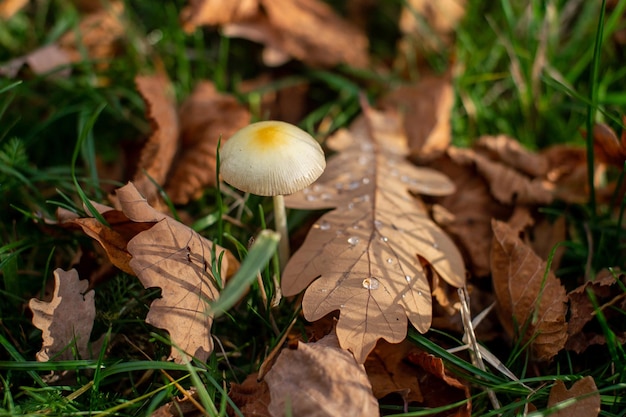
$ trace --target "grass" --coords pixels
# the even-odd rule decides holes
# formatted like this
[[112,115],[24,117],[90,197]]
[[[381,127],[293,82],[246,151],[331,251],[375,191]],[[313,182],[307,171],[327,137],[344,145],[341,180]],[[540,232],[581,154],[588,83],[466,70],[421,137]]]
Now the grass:
[[[241,94],[238,83],[267,71],[258,60],[260,46],[247,41],[225,38],[210,29],[184,34],[177,19],[184,0],[165,2],[159,7],[148,1],[126,0],[127,35],[122,54],[107,66],[89,60],[73,65],[71,78],[37,76],[25,70],[17,80],[0,79],[0,298],[0,415],[147,415],[192,384],[199,388],[199,402],[209,415],[224,415],[228,399],[222,384],[241,381],[257,369],[268,348],[273,348],[293,318],[297,307],[287,300],[270,316],[259,285],[271,296],[275,290],[265,256],[249,261],[262,269],[263,283],[254,282],[242,301],[219,318],[212,329],[226,350],[217,349],[206,364],[197,362],[184,366],[165,361],[170,348],[166,335],[143,322],[151,301],[159,296],[159,290],[145,290],[135,278],[117,272],[96,289],[97,316],[93,339],[102,338],[93,359],[40,363],[33,360],[41,342],[40,334],[30,323],[27,300],[44,294],[52,269],[69,266],[80,250],[84,257],[94,252],[93,242],[80,234],[45,227],[36,219],[53,216],[58,206],[84,214],[83,203],[89,199],[102,200],[113,185],[98,176],[97,164],[120,160],[123,150],[137,149],[150,127],[144,118],[144,105],[133,84],[135,74],[163,67],[173,80],[179,101],[189,95],[197,79],[213,79],[219,90],[233,93],[252,108],[255,119],[264,117],[256,109],[260,92]],[[602,20],[598,3],[557,0],[521,2],[471,2],[458,31],[455,49],[434,53],[428,60],[442,68],[451,60],[458,69],[454,82],[457,99],[451,120],[455,144],[468,145],[481,134],[509,134],[534,150],[563,143],[591,146],[578,131],[594,120],[607,122],[620,133],[620,117],[626,104],[626,83],[620,46],[611,35],[624,26],[621,16],[626,2],[621,2]],[[452,355],[440,346],[453,343],[458,335],[409,333],[411,342],[445,360],[447,366],[472,384],[474,416],[514,416],[529,402],[544,410],[553,380],[573,381],[592,374],[601,392],[603,416],[626,416],[626,354],[596,302],[596,323],[608,342],[579,355],[564,351],[547,367],[538,371],[528,359],[527,346],[490,346],[529,389],[490,370],[480,371],[462,355]],[[362,90],[375,99],[403,77],[400,73],[381,74],[342,67],[331,70],[314,70],[296,62],[281,69],[284,76],[265,88],[279,90],[300,83],[309,83],[312,91],[301,126],[316,134],[321,123],[326,134],[349,124],[359,111],[359,95]],[[593,273],[605,267],[624,267],[621,225],[624,203],[617,219],[608,208],[592,201],[589,205],[548,207],[544,210],[568,217],[573,229],[564,271],[584,271],[590,257]],[[67,31],[75,30],[81,16],[70,1],[47,0],[0,25],[0,63],[56,41]],[[190,215],[200,233],[222,243],[247,260],[248,236],[264,227],[270,202],[251,195],[240,217],[245,229],[218,219],[235,201],[232,195],[208,189],[204,198],[179,209]],[[399,34],[395,20],[403,4],[399,2],[381,2],[369,23],[374,63],[391,67]],[[294,233],[306,224],[306,213],[291,213],[290,225]],[[493,411],[484,388],[493,389],[503,406],[499,411]],[[430,415],[433,411],[412,409],[406,414],[391,406],[384,414]],[[71,377],[52,383],[47,374],[67,371]],[[347,2],[334,0],[333,5],[345,12]],[[611,313],[626,316],[626,312],[610,307]],[[547,415],[542,410],[528,415]]]

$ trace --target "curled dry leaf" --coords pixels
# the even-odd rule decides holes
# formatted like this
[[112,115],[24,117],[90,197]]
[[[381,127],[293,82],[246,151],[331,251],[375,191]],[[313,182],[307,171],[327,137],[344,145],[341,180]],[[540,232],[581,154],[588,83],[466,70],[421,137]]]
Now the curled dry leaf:
[[[567,298],[564,287],[551,271],[546,274],[546,263],[533,253],[507,224],[493,220],[492,225],[494,235],[491,255],[492,277],[501,323],[510,337],[520,338],[525,342],[531,340],[531,348],[535,358],[542,361],[549,360],[564,348],[567,337],[567,324],[565,320],[567,309]],[[524,328],[524,334],[518,334]]]
[[163,74],[153,76],[138,76],[135,81],[139,92],[142,96],[146,104],[147,117],[152,124],[153,132],[142,150],[134,181],[136,187],[147,199],[150,204],[155,205],[160,201],[157,187],[152,181],[160,185],[164,184],[178,148],[179,125],[175,99],[170,81]]
[[250,112],[237,101],[235,97],[218,92],[213,83],[205,81],[197,85],[189,98],[179,108],[180,132],[180,149],[164,189],[174,204],[186,204],[192,199],[198,198],[206,187],[216,185],[216,158],[218,142],[221,138],[222,144],[234,133],[248,124],[250,120]]
[[[35,355],[39,361],[76,359],[75,353],[80,358],[85,359],[90,358],[88,344],[96,313],[93,291],[86,292],[89,284],[86,280],[81,281],[76,270],[64,271],[58,268],[54,272],[55,286],[51,302],[41,301],[33,298],[29,302],[29,306],[33,313],[33,325],[43,331],[43,342],[42,349]],[[73,351],[72,346],[76,346],[76,352]]]
[[358,67],[365,67],[368,62],[368,40],[364,33],[339,16],[326,4],[318,0],[207,0],[194,2],[182,15],[186,30],[192,30],[199,25],[224,25],[224,32],[227,36],[247,38],[264,44],[269,49],[263,54],[267,65],[281,65],[289,55],[312,66],[334,66],[342,63]]
[[594,380],[591,376],[587,376],[575,382],[569,390],[565,386],[563,380],[557,380],[550,391],[548,402],[548,406],[551,407],[563,401],[576,398],[576,402],[567,407],[550,414],[550,416],[557,417],[596,417],[600,414],[601,399]]
[[341,415],[368,416],[379,416],[379,408],[363,365],[359,364],[351,354],[341,349],[334,334],[330,334],[317,342],[308,344],[298,342],[297,349],[285,349],[280,354],[265,378],[270,391],[271,401],[268,408],[271,415],[275,417],[288,415],[318,417],[333,417]]
[[310,231],[305,241],[286,266],[282,279],[283,294],[292,295],[304,290],[312,281],[303,298],[303,312],[308,321],[314,321],[335,310],[340,310],[337,333],[341,346],[352,351],[359,362],[363,362],[379,338],[383,338],[393,343],[405,339],[408,319],[422,333],[430,327],[432,310],[431,293],[426,275],[418,257],[425,259],[445,281],[457,287],[465,283],[465,271],[462,258],[453,242],[429,217],[422,204],[408,192],[442,195],[453,191],[453,186],[445,176],[433,170],[416,167],[406,161],[406,137],[401,133],[400,118],[395,113],[382,113],[366,108],[365,117],[354,123],[350,131],[339,131],[328,144],[340,152],[329,159],[326,171],[317,182],[301,192],[285,198],[288,206],[309,209],[336,208],[321,217]]
[[494,160],[498,160],[504,163],[508,166],[525,174],[531,177],[541,177],[546,175],[549,169],[548,162],[544,155],[532,152],[525,148],[516,140],[505,135],[500,135],[496,136],[483,136],[478,139],[474,146],[476,150],[483,152],[484,154]]
[[[131,183],[117,190],[118,199],[124,213],[132,220],[138,222],[157,221],[153,227],[138,234],[128,242],[128,251],[132,256],[130,266],[146,288],[155,287],[161,288],[161,298],[152,302],[145,322],[169,331],[173,346],[170,358],[181,364],[193,356],[202,361],[206,360],[214,347],[210,332],[213,319],[207,304],[218,297],[218,289],[216,280],[211,271],[212,262],[225,250],[204,238],[188,227],[166,216],[149,206],[147,201]],[[222,279],[227,277],[232,258],[227,252],[223,259],[220,272]]]
[[[602,123],[598,123],[594,125],[592,132],[593,136],[595,156],[602,162],[617,166],[621,169],[626,161],[626,130],[622,131],[621,141],[617,136],[613,129],[607,125]],[[622,120],[626,121],[626,117]]]

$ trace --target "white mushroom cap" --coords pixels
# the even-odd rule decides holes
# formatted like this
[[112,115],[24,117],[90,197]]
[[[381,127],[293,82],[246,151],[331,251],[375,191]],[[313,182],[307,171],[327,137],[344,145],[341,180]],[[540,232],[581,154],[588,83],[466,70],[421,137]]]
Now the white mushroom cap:
[[240,190],[263,196],[288,195],[303,189],[315,181],[324,171],[326,163],[323,151],[318,142],[306,132],[291,124],[278,121],[264,121],[251,124],[241,129],[228,139],[220,151],[220,172],[223,180]]

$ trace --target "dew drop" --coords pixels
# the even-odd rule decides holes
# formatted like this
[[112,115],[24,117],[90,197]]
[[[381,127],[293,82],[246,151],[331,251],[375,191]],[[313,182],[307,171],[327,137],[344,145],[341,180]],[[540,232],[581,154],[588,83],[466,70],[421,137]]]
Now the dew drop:
[[353,246],[358,244],[359,242],[359,238],[353,236],[347,239],[348,243]]
[[374,222],[375,227],[378,228],[382,227],[383,225],[382,221],[376,220]]
[[354,224],[353,226],[352,224],[352,229],[356,230],[360,229],[360,226],[358,224]]
[[325,221],[321,222],[323,223],[318,224],[319,229],[320,229],[325,231],[330,229],[331,227],[330,223]]
[[345,304],[341,304],[340,307],[341,308],[345,308]]
[[418,295],[421,296],[422,296],[422,291],[418,291]]
[[347,185],[346,189],[349,190],[353,190],[357,189],[361,184],[360,181],[352,181]]
[[306,200],[309,201],[315,201],[317,199],[316,196],[309,194],[310,195],[306,195]]
[[332,199],[332,194],[328,193],[322,193],[321,195],[321,199],[325,201],[327,201],[331,199]]
[[406,175],[402,175],[400,178],[401,182],[405,182],[405,183],[410,181],[410,178],[407,176]]
[[316,184],[315,183],[312,187],[312,191],[317,192],[320,190],[320,185]]
[[369,158],[365,156],[360,156],[358,159],[358,163],[361,165],[365,165],[369,162]]
[[410,283],[412,281],[412,277],[408,275],[405,275],[405,279],[407,283]]
[[348,204],[347,208],[350,210],[352,210],[354,207],[354,202],[353,204],[352,202]]
[[393,169],[390,171],[390,175],[396,177],[399,175],[399,171],[397,169]]
[[385,236],[381,237],[380,240],[384,242],[388,242],[388,238]]
[[380,284],[378,280],[376,278],[372,277],[371,278],[367,278],[363,280],[362,284],[364,288],[372,290],[374,290],[378,289]]
[[439,247],[438,242],[437,244],[436,242],[432,244],[432,247],[436,249],[440,248]]
[[393,259],[391,258],[389,258],[385,261],[389,264],[393,263]]
[[363,184],[368,184],[370,183],[370,179],[366,177],[367,178],[363,178],[362,181]]

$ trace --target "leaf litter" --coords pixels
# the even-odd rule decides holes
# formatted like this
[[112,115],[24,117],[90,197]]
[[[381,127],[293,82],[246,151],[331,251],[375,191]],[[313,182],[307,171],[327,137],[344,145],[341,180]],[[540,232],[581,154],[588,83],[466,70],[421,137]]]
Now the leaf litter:
[[282,279],[283,294],[289,296],[306,289],[302,304],[306,320],[314,321],[335,310],[341,310],[337,325],[337,336],[342,347],[353,352],[361,364],[380,338],[396,344],[406,337],[407,319],[422,333],[430,328],[432,307],[431,292],[425,270],[418,257],[424,258],[444,280],[457,287],[465,283],[465,271],[462,258],[453,242],[429,217],[424,207],[410,192],[440,195],[450,194],[455,188],[447,178],[434,170],[415,167],[407,161],[406,138],[402,132],[401,121],[396,113],[380,113],[364,105],[365,115],[351,126],[350,131],[342,130],[328,141],[328,145],[339,152],[328,160],[326,171],[318,181],[303,191],[285,198],[289,207],[314,209],[336,208],[321,217],[311,230],[303,244],[286,266]]

